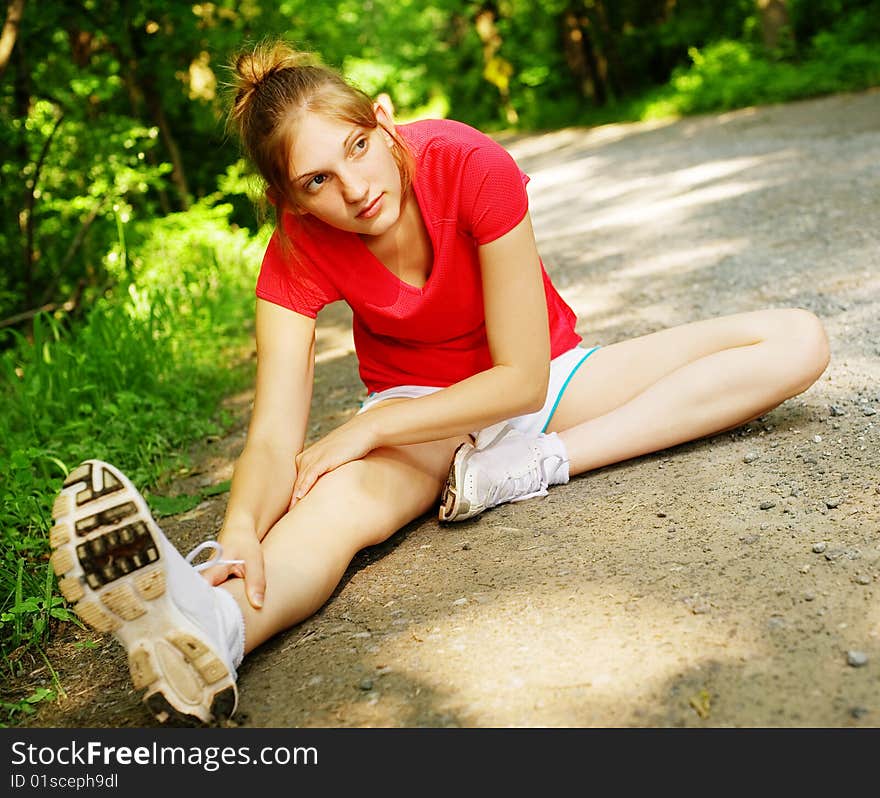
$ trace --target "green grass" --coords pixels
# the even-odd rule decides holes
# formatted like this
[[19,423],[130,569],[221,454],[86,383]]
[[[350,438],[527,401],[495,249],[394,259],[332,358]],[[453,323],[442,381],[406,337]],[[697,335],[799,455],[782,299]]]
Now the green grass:
[[[222,398],[251,380],[251,369],[238,354],[252,337],[253,284],[266,238],[230,228],[228,207],[201,203],[188,212],[130,227],[124,264],[108,252],[108,265],[120,264],[120,285],[112,294],[98,299],[79,322],[72,326],[64,316],[36,316],[30,335],[6,331],[0,356],[0,506],[0,647],[4,670],[0,680],[14,677],[26,651],[45,660],[43,649],[53,628],[60,622],[79,623],[57,591],[55,578],[48,564],[51,505],[63,479],[81,460],[92,457],[112,462],[126,472],[138,487],[148,490],[168,474],[186,467],[186,447],[205,436],[222,433],[230,420],[218,411]],[[13,723],[40,701],[53,698],[61,689],[53,675],[54,687],[35,690],[27,696],[0,696],[0,722]]]
[[[249,369],[237,364],[236,351],[251,338],[253,283],[267,232],[254,237],[230,224],[231,207],[207,200],[185,213],[120,228],[117,248],[107,253],[106,266],[118,279],[119,288],[96,301],[82,320],[72,327],[64,316],[38,315],[28,336],[0,330],[0,542],[0,652],[6,676],[14,676],[25,651],[45,661],[54,686],[34,688],[25,696],[0,696],[0,723],[13,723],[42,700],[52,700],[62,689],[44,652],[45,643],[57,623],[79,623],[59,594],[47,560],[52,501],[65,475],[84,458],[94,457],[118,464],[145,492],[173,472],[186,467],[185,451],[192,442],[222,431],[227,420],[218,411],[221,398],[250,381]],[[837,30],[817,35],[797,57],[776,57],[741,41],[724,41],[690,51],[691,64],[676,71],[668,84],[638,97],[597,109],[561,105],[540,108],[541,128],[647,120],[774,103],[880,85],[880,46],[864,39],[868,18],[842,20]],[[229,488],[225,484],[194,495],[150,498],[158,516],[176,514],[196,506],[206,496]]]

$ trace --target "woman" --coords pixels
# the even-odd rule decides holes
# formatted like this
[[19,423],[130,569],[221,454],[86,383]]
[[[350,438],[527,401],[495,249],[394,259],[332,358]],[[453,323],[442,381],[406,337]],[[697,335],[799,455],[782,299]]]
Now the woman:
[[[236,62],[238,90],[230,117],[249,157],[262,175],[278,221],[257,281],[256,331],[258,358],[255,400],[246,444],[236,464],[226,516],[216,544],[225,555],[194,569],[163,536],[134,486],[112,465],[88,460],[67,479],[54,509],[53,562],[62,590],[83,620],[118,637],[128,650],[133,680],[157,718],[207,722],[231,715],[236,705],[235,670],[245,653],[314,613],[332,594],[353,556],[437,505],[442,522],[467,519],[503,502],[532,498],[577,474],[736,427],[810,387],[828,365],[828,342],[819,320],[802,309],[774,309],[705,320],[602,347],[582,347],[574,315],[551,284],[536,251],[523,175],[500,145],[467,125],[438,119],[395,126],[390,110],[280,43],[244,53]],[[340,298],[351,305],[360,375],[370,393],[358,414],[314,444],[303,449],[312,389],[315,317],[323,306]]]

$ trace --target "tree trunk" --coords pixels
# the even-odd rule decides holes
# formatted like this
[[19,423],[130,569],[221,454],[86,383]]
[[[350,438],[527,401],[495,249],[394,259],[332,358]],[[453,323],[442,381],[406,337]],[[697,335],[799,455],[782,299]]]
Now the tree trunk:
[[756,0],[759,13],[763,42],[768,49],[775,50],[790,36],[790,20],[786,0]]
[[[125,44],[124,61],[120,59],[127,73],[126,82],[130,97],[134,104],[135,88],[145,102],[149,116],[159,129],[161,137],[172,163],[172,171],[171,178],[179,196],[180,207],[185,211],[190,207],[191,199],[180,149],[164,110],[161,95],[152,76],[144,73],[141,68],[144,62],[145,56],[141,33],[129,24]],[[129,2],[123,3],[124,11],[128,14]]]
[[[31,253],[26,244],[27,231],[25,210],[30,194],[24,172],[25,168],[30,161],[30,153],[26,136],[22,132],[18,137],[16,149],[17,159],[21,169],[21,176],[24,187],[22,195],[22,209],[18,216],[21,246],[21,271],[20,282],[24,292],[25,306],[33,303],[33,277],[31,269]],[[13,86],[14,115],[23,122],[27,119],[30,110],[31,100],[30,78],[23,48],[19,47],[14,49],[15,63],[15,76]]]
[[8,6],[6,20],[0,35],[0,77],[1,79],[9,62],[17,39],[24,6],[24,0],[11,0]]
[[515,124],[518,120],[518,116],[510,100],[509,80],[513,73],[513,67],[509,62],[498,54],[503,42],[496,25],[497,11],[493,3],[486,3],[476,14],[474,21],[475,29],[483,45],[484,70],[483,75],[486,80],[496,87],[500,95],[501,105],[508,123]]
[[[134,57],[124,52],[122,48],[117,46],[113,49],[120,64],[123,81],[129,101],[132,118],[141,119],[142,96],[136,77],[136,64]],[[171,204],[165,188],[161,184],[156,189],[160,207],[164,215],[171,214]],[[146,156],[147,160],[152,166],[156,166],[158,162],[154,149],[152,147],[147,150]]]
[[162,105],[161,98],[150,81],[142,81],[141,88],[148,108],[153,119],[159,128],[161,136],[172,162],[172,181],[177,189],[182,210],[187,210],[190,206],[191,200],[180,150],[166,116]]
[[567,62],[577,80],[582,98],[591,97],[595,105],[603,106],[607,103],[608,95],[603,72],[589,30],[589,21],[586,16],[580,15],[570,6],[565,10],[562,21],[563,33],[563,48]]
[[33,275],[35,259],[34,254],[34,237],[35,231],[34,208],[36,197],[36,191],[41,172],[53,140],[64,119],[64,111],[59,111],[52,129],[44,142],[39,156],[35,166],[33,176],[27,188],[24,213],[25,217],[25,265],[27,276],[27,289],[26,296],[30,305],[33,301],[35,289]]
[[606,60],[605,81],[613,93],[618,98],[622,96],[625,90],[622,81],[625,70],[617,47],[617,33],[612,29],[604,3],[598,0],[584,11],[590,17],[596,17],[591,23],[594,29],[598,29],[601,34],[601,50],[604,54]]

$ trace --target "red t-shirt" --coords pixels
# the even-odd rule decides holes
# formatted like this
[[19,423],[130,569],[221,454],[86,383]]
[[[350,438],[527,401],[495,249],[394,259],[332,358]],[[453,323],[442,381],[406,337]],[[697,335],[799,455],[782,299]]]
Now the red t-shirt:
[[[283,220],[295,253],[284,255],[276,231],[267,247],[256,287],[256,296],[314,318],[323,306],[343,298],[352,309],[354,340],[361,378],[370,393],[401,385],[448,386],[493,366],[487,343],[481,277],[477,246],[493,241],[513,229],[527,214],[526,176],[498,143],[468,125],[449,120],[426,120],[396,126],[398,132],[410,148],[416,161],[414,191],[435,251],[433,265],[427,283],[420,289],[401,281],[374,256],[356,233],[340,231],[310,217],[306,225],[287,213]],[[576,316],[557,293],[541,263],[549,320],[551,358],[576,346],[582,338],[574,331]]]

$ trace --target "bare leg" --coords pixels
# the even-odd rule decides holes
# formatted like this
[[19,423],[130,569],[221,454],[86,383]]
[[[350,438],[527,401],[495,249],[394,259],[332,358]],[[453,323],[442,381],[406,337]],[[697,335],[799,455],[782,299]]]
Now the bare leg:
[[363,548],[383,541],[407,523],[432,508],[439,498],[454,450],[465,438],[399,447],[380,448],[323,476],[297,505],[277,522],[263,540],[267,587],[263,609],[255,610],[246,599],[243,580],[231,579],[221,585],[233,595],[243,612],[246,632],[245,651],[249,652],[276,633],[292,626],[313,614],[332,594],[354,555]]
[[547,431],[558,431],[568,451],[572,475],[659,450],[734,427],[763,414],[812,385],[827,367],[830,347],[818,318],[802,309],[784,309],[737,314],[680,326],[608,346],[595,353],[573,377]]

